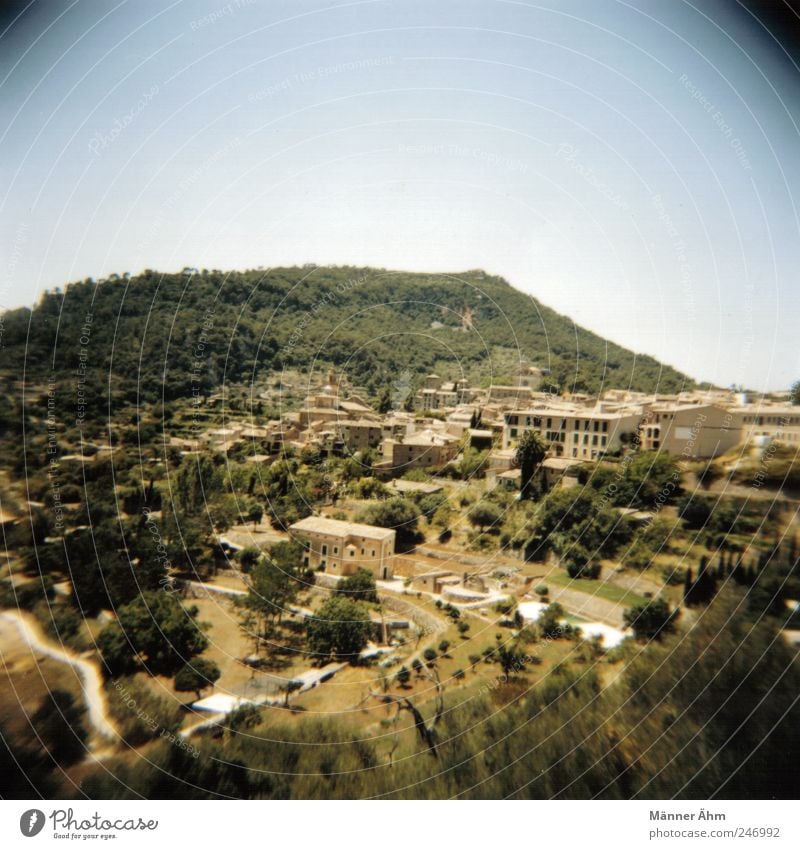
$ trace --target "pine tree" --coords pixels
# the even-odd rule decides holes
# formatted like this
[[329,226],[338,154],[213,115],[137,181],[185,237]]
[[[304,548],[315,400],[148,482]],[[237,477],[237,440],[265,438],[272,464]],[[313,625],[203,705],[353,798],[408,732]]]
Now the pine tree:
[[684,604],[690,607],[693,603],[692,593],[693,587],[693,573],[691,567],[688,567],[686,573],[684,583],[684,588],[683,592]]

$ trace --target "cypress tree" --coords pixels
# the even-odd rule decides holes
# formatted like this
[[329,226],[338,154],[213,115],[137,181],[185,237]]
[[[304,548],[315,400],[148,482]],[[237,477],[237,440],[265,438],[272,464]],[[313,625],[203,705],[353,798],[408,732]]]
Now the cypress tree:
[[685,575],[683,595],[685,606],[691,606],[693,602],[692,596],[693,582],[693,573],[691,567],[688,567]]

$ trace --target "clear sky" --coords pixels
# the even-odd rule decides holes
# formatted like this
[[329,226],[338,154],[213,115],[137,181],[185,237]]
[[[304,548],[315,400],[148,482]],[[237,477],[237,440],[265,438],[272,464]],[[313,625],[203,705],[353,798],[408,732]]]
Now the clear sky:
[[452,272],[480,267],[498,274],[579,323],[632,349],[650,353],[702,380],[765,389],[784,388],[800,376],[800,348],[795,337],[800,308],[800,162],[798,70],[792,44],[776,42],[755,19],[761,4],[714,0],[691,4],[676,0],[554,0],[542,3],[502,0],[232,0],[47,2],[5,4],[0,42],[0,305],[33,304],[41,291],[83,277],[189,266],[229,269],[313,262]]

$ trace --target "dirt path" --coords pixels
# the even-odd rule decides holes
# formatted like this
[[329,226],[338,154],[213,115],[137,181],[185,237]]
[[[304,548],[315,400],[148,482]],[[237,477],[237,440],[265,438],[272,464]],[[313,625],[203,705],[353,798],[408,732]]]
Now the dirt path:
[[90,723],[97,733],[108,740],[117,740],[119,735],[110,718],[107,708],[101,673],[95,664],[76,655],[48,639],[31,619],[16,611],[5,611],[0,614],[0,618],[13,623],[24,641],[32,651],[46,656],[54,660],[68,664],[78,673]]

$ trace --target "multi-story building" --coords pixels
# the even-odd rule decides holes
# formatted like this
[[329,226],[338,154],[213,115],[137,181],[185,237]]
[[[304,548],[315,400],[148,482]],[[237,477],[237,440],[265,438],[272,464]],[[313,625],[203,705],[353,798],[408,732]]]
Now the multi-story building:
[[424,386],[416,394],[414,400],[415,409],[425,411],[452,408],[465,403],[469,400],[471,393],[468,382],[464,379],[445,382],[436,374],[431,374],[426,377]]
[[800,445],[800,406],[781,404],[752,403],[729,408],[728,412],[733,418],[734,424],[739,427],[741,441],[759,443],[774,441],[781,442],[791,445]]
[[303,563],[308,568],[338,576],[347,576],[362,568],[367,569],[378,579],[392,578],[393,571],[396,533],[394,529],[387,529],[358,523],[313,516],[299,521],[290,526],[289,532],[302,543],[305,549]]
[[328,423],[328,426],[335,430],[348,452],[353,453],[379,447],[383,437],[383,422],[364,419],[356,419],[354,420],[345,420]]
[[696,403],[660,402],[650,405],[642,420],[639,433],[643,450],[663,451],[684,458],[712,458],[729,450],[742,441],[741,428],[734,415],[724,408],[710,404]]
[[594,460],[604,454],[621,450],[625,434],[633,437],[637,430],[641,419],[641,410],[634,408],[623,410],[606,410],[603,405],[583,408],[565,404],[538,407],[534,409],[508,411],[505,415],[503,447],[507,449],[515,445],[524,432],[532,430],[539,432],[550,445],[552,456],[584,460]]
[[406,436],[400,440],[386,439],[383,443],[384,468],[395,474],[401,474],[410,469],[415,468],[427,470],[440,468],[455,457],[459,449],[460,440],[448,433],[426,429]]

